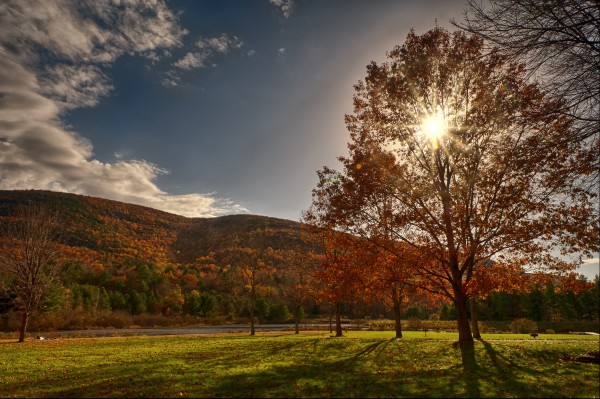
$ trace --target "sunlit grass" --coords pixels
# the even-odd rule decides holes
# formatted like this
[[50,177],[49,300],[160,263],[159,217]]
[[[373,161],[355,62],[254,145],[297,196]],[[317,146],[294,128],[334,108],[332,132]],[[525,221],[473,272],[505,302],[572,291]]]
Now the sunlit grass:
[[[550,334],[540,333],[535,339],[529,334],[497,333],[482,333],[482,340],[526,340],[530,341],[551,340],[579,340],[599,341],[599,335],[568,334]],[[403,338],[434,339],[439,339],[458,340],[458,332],[430,331],[403,331]],[[363,331],[359,332],[353,331],[349,331],[344,334],[348,337],[390,338],[394,338],[394,332],[388,331]]]
[[484,335],[484,340],[476,343],[477,358],[480,369],[467,378],[463,377],[459,351],[452,345],[456,339],[456,333],[407,332],[402,340],[394,340],[392,332],[347,332],[343,338],[331,338],[329,333],[293,334],[198,336],[89,338],[34,341],[19,344],[14,341],[0,341],[0,397],[180,397],[184,396],[203,397],[227,396],[232,397],[457,397],[598,397],[598,365],[561,361],[560,356],[581,354],[598,349],[598,336],[556,335],[534,339],[527,335],[499,334]]

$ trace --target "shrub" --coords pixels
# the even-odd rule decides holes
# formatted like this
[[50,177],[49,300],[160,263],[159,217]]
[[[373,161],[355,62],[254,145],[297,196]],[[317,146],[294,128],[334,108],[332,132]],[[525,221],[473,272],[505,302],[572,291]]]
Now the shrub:
[[271,307],[268,318],[269,321],[277,322],[277,323],[286,321],[290,317],[290,313],[288,308],[285,304],[279,303]]
[[518,333],[530,333],[538,330],[538,326],[535,321],[524,318],[514,319],[510,324],[509,327],[513,332]]
[[0,315],[0,328],[4,331],[18,331],[21,323],[21,318],[19,313],[12,310],[5,313]]
[[132,325],[133,321],[132,316],[128,313],[124,311],[105,311],[98,314],[96,321],[96,325],[100,327],[126,328]]
[[369,329],[372,331],[376,331],[393,330],[394,328],[394,322],[390,320],[373,320],[368,322]]
[[271,308],[270,304],[266,299],[262,298],[258,298],[255,302],[255,317],[256,317],[262,322],[268,319]]
[[564,320],[560,322],[539,322],[540,329],[544,330],[551,329],[559,333],[565,333],[575,331],[588,331],[593,332],[600,333],[600,324],[597,320],[593,321],[585,320]]
[[296,314],[294,314],[294,321],[299,323],[303,320],[305,316],[305,312],[303,307],[301,305],[297,310]]
[[415,331],[418,330],[422,330],[424,327],[424,323],[419,319],[415,317],[412,317],[407,320],[406,326],[405,330],[411,330]]
[[[442,331],[454,331],[457,327],[455,321],[420,320],[418,319],[410,319],[408,320],[402,320],[402,329],[407,331],[410,330],[420,330],[424,329]],[[383,320],[374,320],[366,321],[371,331],[393,331],[395,328],[395,320]]]

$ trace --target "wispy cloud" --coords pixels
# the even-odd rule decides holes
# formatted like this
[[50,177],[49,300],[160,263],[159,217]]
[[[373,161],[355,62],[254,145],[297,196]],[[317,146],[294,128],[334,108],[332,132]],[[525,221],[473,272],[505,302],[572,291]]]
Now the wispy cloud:
[[[228,199],[217,199],[213,193],[203,194],[172,195],[160,189],[155,182],[156,178],[166,171],[148,161],[118,159],[113,163],[106,163],[93,158],[93,144],[63,123],[63,112],[80,107],[93,107],[113,89],[106,71],[117,58],[125,54],[140,55],[156,62],[171,49],[182,45],[182,37],[188,32],[179,26],[177,18],[162,1],[144,1],[110,2],[57,0],[50,2],[19,0],[5,0],[0,6],[0,189],[46,189],[84,194],[140,204],[188,216],[214,216],[219,214],[245,211]],[[170,81],[176,86],[177,76],[169,76]]]
[[225,54],[234,49],[239,49],[243,46],[243,42],[235,36],[230,37],[226,34],[221,34],[219,37],[201,38],[194,43],[197,50],[188,52],[186,55],[172,65],[182,69],[187,70],[206,67],[209,60],[217,54]]
[[222,34],[218,37],[206,38],[202,38],[197,41],[196,44],[197,47],[211,54],[216,52],[223,54],[228,52],[233,49],[239,49],[243,46],[243,42],[236,36],[229,37],[227,34]]
[[69,109],[83,107],[90,107],[94,106],[99,102],[100,98],[108,94],[113,88],[109,79],[98,66],[89,64],[77,65],[70,65],[61,64],[49,67],[41,74],[41,90],[43,94],[56,102],[60,107]]
[[167,88],[177,87],[179,84],[181,79],[178,75],[176,71],[172,70],[166,72],[164,76],[165,76],[161,82],[162,86],[166,87]]
[[289,18],[293,10],[294,5],[294,1],[292,0],[269,0],[269,2],[279,8],[283,14],[284,18]]
[[285,59],[286,52],[286,48],[280,48],[277,50],[277,54],[280,58]]
[[198,68],[205,67],[205,60],[201,54],[196,52],[189,52],[182,58],[173,64],[175,66],[182,69],[187,70]]
[[121,55],[127,53],[141,53],[160,48],[169,48],[181,45],[181,39],[188,32],[177,24],[177,18],[162,1],[136,1],[104,3],[91,0],[86,1],[60,0],[44,2],[29,0],[6,0],[0,7],[0,36],[4,45],[11,44],[16,47],[10,48],[21,56],[33,60],[40,59],[38,50],[43,49],[49,52],[52,56],[75,62],[111,62]]

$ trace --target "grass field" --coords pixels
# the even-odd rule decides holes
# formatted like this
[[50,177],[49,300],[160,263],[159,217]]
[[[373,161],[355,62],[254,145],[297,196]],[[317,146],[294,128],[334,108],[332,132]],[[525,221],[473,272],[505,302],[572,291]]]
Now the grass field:
[[580,355],[599,348],[598,336],[557,335],[543,335],[534,340],[527,335],[504,334],[483,336],[483,340],[476,343],[478,370],[467,377],[463,376],[459,350],[452,345],[458,337],[452,333],[407,332],[402,340],[394,340],[391,332],[350,332],[341,338],[332,338],[328,333],[282,334],[199,336],[76,338],[17,343],[13,340],[0,340],[0,397],[382,397],[599,397],[599,365],[560,360],[563,355]]

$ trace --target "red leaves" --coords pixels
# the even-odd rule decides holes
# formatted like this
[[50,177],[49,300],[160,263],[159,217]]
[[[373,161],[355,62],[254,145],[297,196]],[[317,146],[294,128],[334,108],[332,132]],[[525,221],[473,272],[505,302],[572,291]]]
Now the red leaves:
[[[547,272],[565,272],[574,268],[574,264],[557,258],[554,253],[570,254],[597,250],[598,222],[596,194],[574,189],[576,182],[592,177],[594,160],[578,154],[588,154],[584,144],[569,142],[573,121],[557,111],[563,105],[547,98],[537,85],[527,80],[524,66],[494,52],[485,54],[481,38],[437,28],[419,36],[411,31],[405,43],[388,53],[388,62],[368,65],[366,79],[355,86],[354,113],[345,117],[350,136],[347,156],[341,158],[344,169],[341,173],[327,167],[319,172],[319,185],[313,192],[313,203],[305,218],[307,222],[324,229],[334,229],[375,241],[383,237],[391,242],[405,243],[417,254],[412,268],[405,265],[403,270],[413,270],[413,283],[428,292],[442,294],[465,303],[465,295],[483,297],[493,290],[509,290],[523,286],[523,269],[534,266]],[[364,276],[393,268],[380,266],[388,261],[381,259],[367,272],[358,260],[365,252],[335,237],[330,237],[321,279],[338,290],[335,295],[352,291],[358,285],[365,285]],[[422,121],[429,115],[442,115],[446,131],[433,142],[422,133]]]

